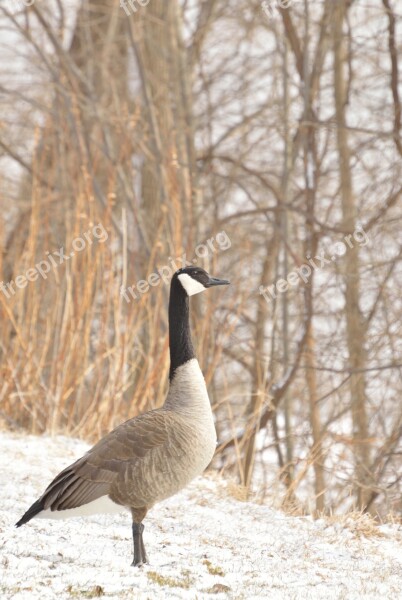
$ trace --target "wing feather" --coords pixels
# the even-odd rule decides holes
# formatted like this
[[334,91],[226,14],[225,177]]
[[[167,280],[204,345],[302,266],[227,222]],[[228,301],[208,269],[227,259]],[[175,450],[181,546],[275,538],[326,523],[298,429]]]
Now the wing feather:
[[119,426],[103,438],[83,456],[56,476],[39,499],[25,514],[18,523],[23,524],[44,509],[59,510],[71,509],[81,506],[108,494],[112,485],[116,478],[123,475],[139,461],[143,460],[148,454],[169,442],[168,432],[169,412],[159,409],[144,414],[129,420]]

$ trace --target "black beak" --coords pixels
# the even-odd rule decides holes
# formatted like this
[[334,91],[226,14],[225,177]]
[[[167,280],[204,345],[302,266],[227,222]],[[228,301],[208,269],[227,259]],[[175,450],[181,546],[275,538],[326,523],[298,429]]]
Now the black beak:
[[210,277],[208,281],[205,286],[205,287],[209,288],[210,287],[222,285],[228,285],[231,283],[227,280],[219,279],[214,277]]

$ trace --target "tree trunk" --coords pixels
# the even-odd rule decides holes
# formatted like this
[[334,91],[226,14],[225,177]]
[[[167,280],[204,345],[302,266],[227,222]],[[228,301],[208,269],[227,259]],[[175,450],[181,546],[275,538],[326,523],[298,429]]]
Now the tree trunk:
[[308,391],[310,410],[310,418],[313,442],[313,446],[311,452],[315,478],[314,485],[315,491],[316,513],[323,513],[325,508],[325,498],[324,457],[322,443],[322,437],[320,413],[318,401],[315,355],[315,342],[314,337],[313,326],[311,323],[306,343],[306,380]]
[[[362,510],[367,506],[367,501],[370,495],[370,452],[367,413],[366,384],[365,386],[364,368],[366,364],[365,339],[365,328],[359,306],[360,292],[359,263],[359,254],[358,247],[348,248],[343,258],[345,281],[345,287],[347,342],[349,361],[349,367],[352,372],[350,379],[351,409],[352,414],[355,462],[355,490],[357,507]],[[334,82],[337,128],[337,142],[339,158],[340,187],[343,222],[343,231],[347,234],[352,234],[356,226],[356,209],[353,189],[345,107],[347,100],[344,76],[345,48],[343,40],[343,25],[347,9],[345,0],[337,0],[334,4],[333,33],[334,39]]]

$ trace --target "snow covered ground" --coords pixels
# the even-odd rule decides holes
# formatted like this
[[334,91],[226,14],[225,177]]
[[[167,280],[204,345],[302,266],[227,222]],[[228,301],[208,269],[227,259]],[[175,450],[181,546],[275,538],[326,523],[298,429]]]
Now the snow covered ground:
[[40,494],[53,476],[88,449],[83,442],[62,437],[54,438],[28,436],[0,433],[0,598],[18,600],[37,598],[44,599],[63,599],[103,597],[110,599],[209,599],[338,599],[402,599],[402,527],[394,525],[376,528],[363,518],[319,520],[286,516],[265,506],[241,502],[230,496],[225,483],[211,477],[198,479],[180,494],[155,507],[147,516],[144,538],[151,564],[140,569],[131,568],[132,550],[130,515],[126,513],[60,521],[34,520],[17,530],[13,525]]

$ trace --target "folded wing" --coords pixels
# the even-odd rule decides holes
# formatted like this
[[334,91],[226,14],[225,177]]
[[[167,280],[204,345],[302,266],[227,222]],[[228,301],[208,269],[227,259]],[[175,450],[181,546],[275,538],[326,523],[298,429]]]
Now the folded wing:
[[128,466],[142,460],[154,450],[168,443],[167,422],[169,418],[168,413],[159,409],[129,420],[119,426],[103,438],[81,458],[58,474],[47,488],[42,496],[33,504],[16,525],[19,527],[44,510],[59,511],[76,508],[108,495],[111,486],[117,477],[125,472]]

